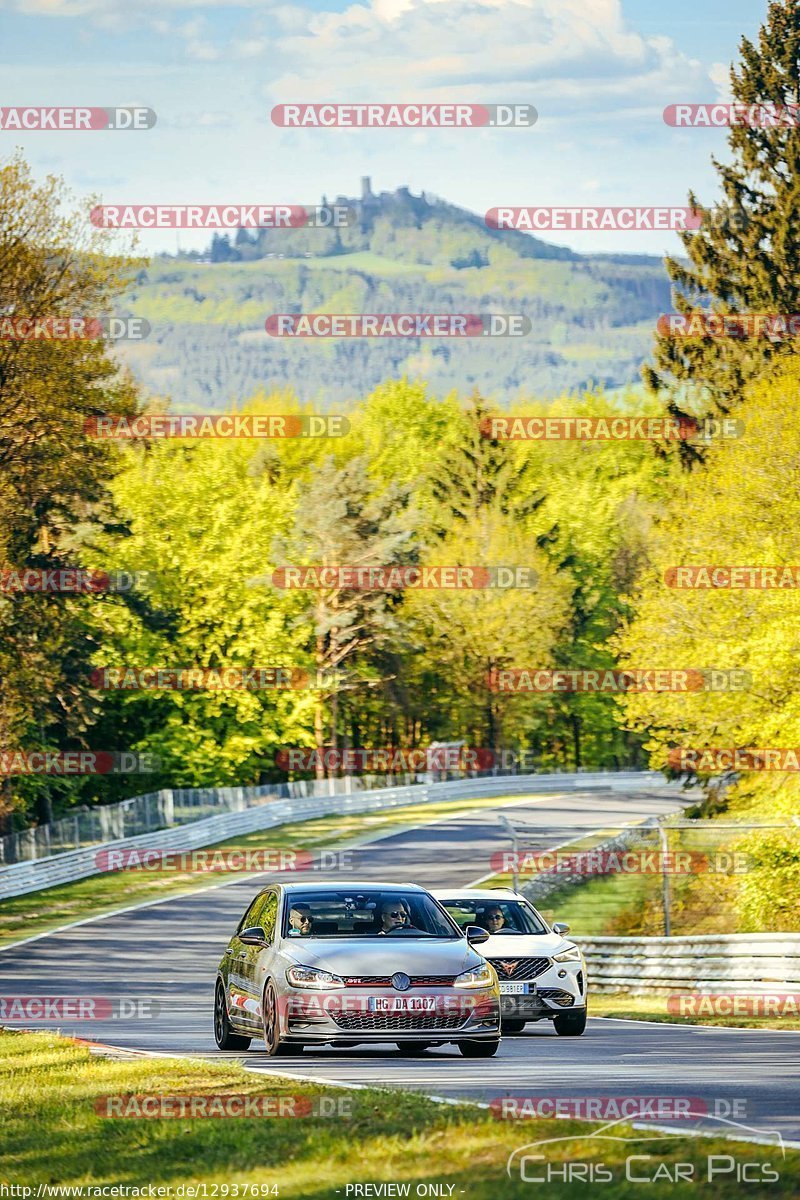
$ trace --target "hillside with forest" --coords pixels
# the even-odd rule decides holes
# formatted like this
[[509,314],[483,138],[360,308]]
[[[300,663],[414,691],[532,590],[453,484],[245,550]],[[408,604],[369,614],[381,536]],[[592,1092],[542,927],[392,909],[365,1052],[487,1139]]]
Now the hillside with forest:
[[[175,410],[217,410],[238,403],[258,389],[292,388],[300,399],[328,407],[362,396],[385,379],[404,375],[424,379],[438,392],[478,390],[501,406],[528,396],[546,398],[597,386],[610,390],[638,382],[641,365],[650,351],[657,316],[670,308],[669,282],[661,260],[642,256],[584,256],[520,232],[489,230],[480,216],[428,195],[414,196],[405,188],[373,195],[369,179],[362,181],[362,196],[322,200],[354,209],[355,221],[342,229],[239,230],[233,238],[215,234],[207,253],[157,257],[139,273],[125,300],[127,311],[148,319],[153,329],[146,341],[121,344],[119,353],[149,393],[169,398]],[[520,339],[336,339],[296,341],[268,336],[263,324],[271,313],[520,313],[531,319],[531,332]]]

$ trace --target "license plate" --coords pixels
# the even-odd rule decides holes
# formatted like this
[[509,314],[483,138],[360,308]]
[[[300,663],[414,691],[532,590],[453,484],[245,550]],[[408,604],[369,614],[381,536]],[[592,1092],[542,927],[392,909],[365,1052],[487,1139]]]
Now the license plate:
[[509,994],[520,995],[535,994],[536,990],[536,984],[531,984],[524,982],[500,982],[500,990],[501,994]]
[[375,1012],[419,1012],[436,1012],[436,997],[392,997],[370,996],[368,1000],[368,1011]]

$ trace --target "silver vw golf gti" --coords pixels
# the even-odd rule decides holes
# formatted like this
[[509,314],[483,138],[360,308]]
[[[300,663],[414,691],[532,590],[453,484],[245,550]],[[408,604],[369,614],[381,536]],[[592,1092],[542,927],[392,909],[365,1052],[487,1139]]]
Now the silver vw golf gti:
[[415,1055],[432,1046],[455,1042],[466,1057],[490,1057],[496,1053],[500,1039],[500,993],[496,972],[473,947],[487,940],[487,932],[474,925],[462,929],[427,891],[411,884],[352,883],[273,884],[263,889],[248,907],[221,960],[216,981],[214,1025],[216,1043],[223,1050],[245,1050],[254,1038],[263,1039],[268,1055],[300,1053],[304,1046],[396,1043],[401,1050]]

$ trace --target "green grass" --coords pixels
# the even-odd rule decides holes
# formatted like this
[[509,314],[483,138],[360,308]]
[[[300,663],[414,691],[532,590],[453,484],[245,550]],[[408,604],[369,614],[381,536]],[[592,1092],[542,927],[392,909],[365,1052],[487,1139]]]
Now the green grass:
[[[480,1200],[531,1197],[531,1184],[506,1175],[507,1155],[532,1141],[569,1135],[574,1140],[549,1150],[551,1162],[602,1161],[614,1174],[614,1182],[603,1185],[602,1196],[615,1200],[632,1195],[625,1177],[625,1155],[649,1153],[653,1164],[693,1163],[702,1181],[709,1153],[730,1154],[754,1164],[772,1163],[781,1176],[768,1193],[778,1197],[796,1195],[799,1155],[789,1149],[785,1161],[774,1148],[682,1137],[645,1142],[591,1141],[592,1125],[572,1120],[499,1121],[478,1107],[438,1105],[411,1091],[370,1089],[348,1092],[246,1073],[233,1059],[218,1063],[164,1059],[114,1060],[90,1055],[85,1045],[47,1033],[0,1033],[0,1104],[4,1149],[2,1180],[13,1185],[112,1186],[177,1188],[206,1184],[209,1196],[235,1196],[234,1187],[275,1186],[279,1197],[307,1200],[345,1199],[348,1183],[410,1183],[412,1197],[418,1184],[453,1184],[452,1196]],[[346,1102],[348,1108],[337,1117],[177,1119],[109,1119],[98,1114],[94,1103],[104,1096],[191,1096],[232,1093]],[[646,1194],[656,1200],[697,1196],[697,1184],[649,1184]],[[546,1187],[548,1197],[586,1196],[586,1185],[555,1182]],[[702,1193],[725,1198],[740,1194],[732,1179]],[[615,1135],[637,1137],[629,1127],[614,1127]]]
[[643,996],[620,993],[596,993],[591,994],[590,1003],[591,1015],[687,1025],[703,1025],[742,1028],[785,1030],[800,1030],[800,1017],[790,1016],[758,1017],[697,1015],[686,1017],[669,1013],[667,1009],[667,997],[655,994]]
[[[153,873],[128,870],[109,873],[0,901],[0,947],[59,927],[71,922],[112,912],[116,909],[204,888],[242,875],[234,872],[195,873],[174,871]],[[232,838],[214,845],[214,849],[305,849],[313,851],[328,847],[345,846],[353,840],[381,832],[392,832],[406,826],[421,825],[461,812],[483,807],[497,807],[503,804],[503,797],[482,797],[403,807],[371,813],[326,816],[288,824]],[[520,796],[505,799],[508,804],[520,802]]]

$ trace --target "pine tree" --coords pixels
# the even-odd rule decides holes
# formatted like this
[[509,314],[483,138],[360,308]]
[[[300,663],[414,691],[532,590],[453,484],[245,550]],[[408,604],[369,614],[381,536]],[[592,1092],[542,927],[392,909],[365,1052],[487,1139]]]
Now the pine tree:
[[[690,262],[668,258],[665,263],[674,285],[673,298],[677,312],[686,313],[709,307],[716,313],[763,313],[796,314],[800,309],[800,108],[800,9],[795,0],[772,0],[756,46],[744,38],[740,44],[741,64],[732,66],[730,75],[734,101],[748,106],[761,105],[770,112],[784,107],[794,114],[794,121],[764,122],[764,126],[732,125],[728,140],[734,160],[726,165],[712,158],[725,199],[707,211],[700,230],[680,233]],[[744,384],[777,359],[796,352],[791,338],[771,340],[765,337],[678,337],[657,335],[654,366],[644,367],[645,382],[654,391],[668,390],[670,412],[675,416],[728,413],[740,402]],[[689,193],[690,206],[702,209],[694,193]]]

